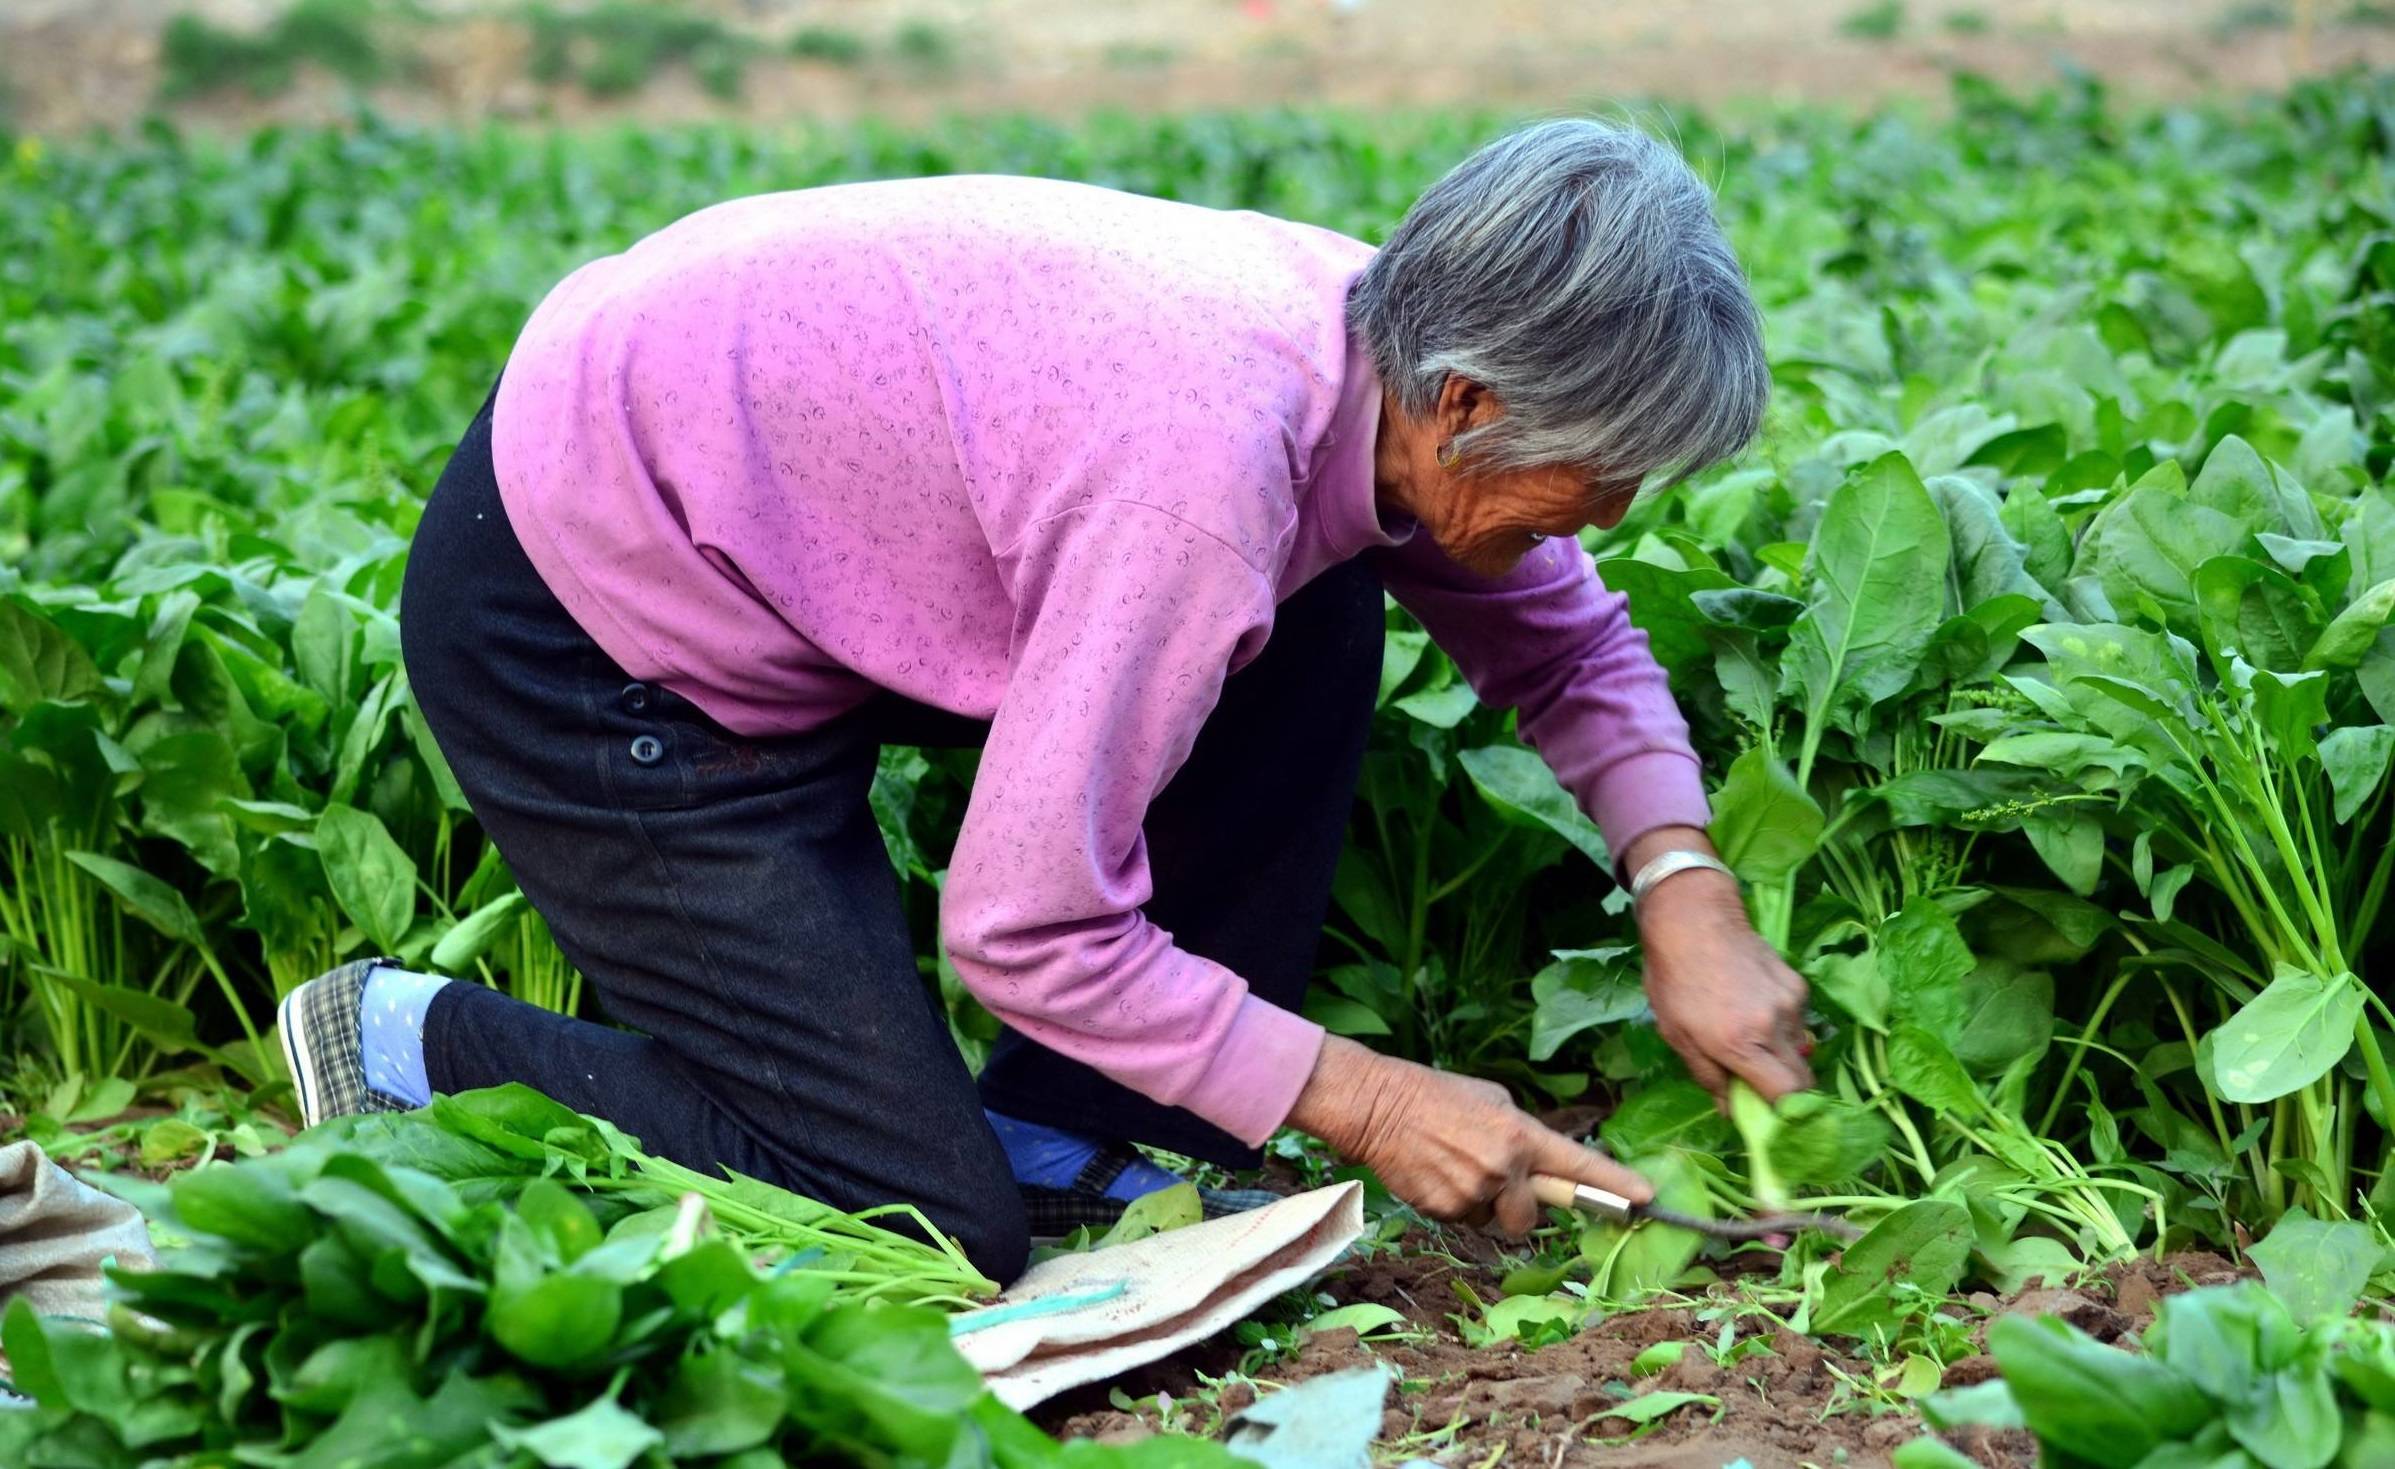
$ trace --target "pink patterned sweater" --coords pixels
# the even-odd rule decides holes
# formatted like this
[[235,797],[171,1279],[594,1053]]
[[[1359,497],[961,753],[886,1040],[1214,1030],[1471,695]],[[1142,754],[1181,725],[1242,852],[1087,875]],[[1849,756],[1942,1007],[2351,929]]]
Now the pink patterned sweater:
[[1310,1072],[1323,1033],[1146,921],[1145,809],[1185,758],[1221,687],[1270,637],[1277,605],[1325,568],[1377,546],[1386,583],[1490,704],[1519,708],[1519,728],[1618,850],[1645,830],[1707,819],[1699,769],[1662,671],[1579,545],[1551,540],[1501,580],[1478,579],[1377,513],[1372,470],[1381,391],[1342,304],[1371,247],[1317,227],[1047,180],[971,176],[837,186],[737,200],[701,211],[567,277],[538,307],[512,353],[495,412],[496,469],[512,526],[545,581],[589,634],[632,675],[676,690],[734,731],[759,735],[809,730],[883,689],[994,723],[944,892],[943,933],[960,973],[989,1009],[1039,1042],[1255,1143],[1283,1121]]

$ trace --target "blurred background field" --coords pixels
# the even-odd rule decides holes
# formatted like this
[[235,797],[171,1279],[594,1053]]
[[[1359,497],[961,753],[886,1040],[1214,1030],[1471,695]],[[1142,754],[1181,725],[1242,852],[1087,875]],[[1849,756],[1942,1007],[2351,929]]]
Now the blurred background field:
[[362,97],[384,116],[409,121],[883,117],[916,121],[951,112],[1163,111],[1308,103],[1543,108],[1625,97],[1707,105],[1756,101],[1864,108],[1894,97],[1943,98],[1958,69],[2025,86],[2077,69],[2103,76],[2123,96],[2169,101],[2204,92],[2275,90],[2304,75],[2395,62],[2395,0],[1716,0],[1708,4],[1394,0],[609,0],[8,0],[0,6],[0,119],[21,130],[59,135],[165,112],[186,123],[227,129],[348,117]]

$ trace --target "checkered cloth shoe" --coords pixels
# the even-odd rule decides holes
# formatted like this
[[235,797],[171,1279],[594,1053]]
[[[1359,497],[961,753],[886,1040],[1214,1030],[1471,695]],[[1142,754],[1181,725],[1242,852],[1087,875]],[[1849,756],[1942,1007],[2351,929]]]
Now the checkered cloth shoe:
[[[1102,1231],[1118,1222],[1131,1202],[1106,1196],[1105,1189],[1140,1156],[1133,1148],[1120,1143],[1102,1147],[1067,1189],[1023,1185],[1020,1189],[1027,1207],[1031,1236],[1035,1243],[1053,1243],[1084,1227]],[[1226,1190],[1199,1188],[1203,1217],[1209,1220],[1270,1205],[1283,1196],[1264,1189]]]
[[375,966],[397,962],[380,957],[353,961],[296,987],[278,1007],[278,1027],[283,1051],[297,1094],[304,1124],[311,1127],[332,1117],[410,1110],[404,1101],[368,1087],[361,1049],[360,1005],[368,978]]

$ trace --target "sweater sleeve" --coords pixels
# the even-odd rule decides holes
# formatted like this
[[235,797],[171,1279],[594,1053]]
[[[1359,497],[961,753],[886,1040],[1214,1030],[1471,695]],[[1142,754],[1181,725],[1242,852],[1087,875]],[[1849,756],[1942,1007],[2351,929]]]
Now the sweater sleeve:
[[1421,534],[1381,554],[1385,586],[1453,660],[1483,703],[1517,710],[1519,735],[1546,763],[1600,829],[1610,851],[1618,855],[1640,836],[1665,825],[1706,826],[1710,815],[1701,774],[1687,728],[1645,634],[1629,620],[1626,597],[1605,589],[1586,550],[1574,539],[1556,538],[1539,545],[1509,574],[1493,581],[1465,571]]
[[1184,761],[1233,664],[1253,655],[1271,629],[1273,585],[1225,542],[1162,509],[1130,502],[1098,502],[1039,521],[1016,550],[1014,661],[973,788],[943,893],[942,934],[961,979],[992,1012],[1030,1038],[1160,1102],[1183,1107],[1253,1146],[1283,1121],[1311,1072],[1324,1033],[1319,1026],[1253,996],[1235,972],[1181,949],[1140,911],[1153,892],[1142,827],[1149,805]]

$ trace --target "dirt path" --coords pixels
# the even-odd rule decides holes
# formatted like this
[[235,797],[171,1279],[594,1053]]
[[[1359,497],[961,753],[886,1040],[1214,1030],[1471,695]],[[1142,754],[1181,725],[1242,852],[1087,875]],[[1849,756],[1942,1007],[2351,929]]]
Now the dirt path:
[[[1098,108],[1169,110],[1301,102],[1562,107],[1628,98],[1713,105],[1757,99],[1858,107],[1900,95],[1940,96],[1958,67],[2030,85],[2068,64],[2101,74],[2126,93],[2151,97],[2283,87],[2293,76],[2356,63],[2395,66],[2395,0],[2313,0],[2319,21],[2306,47],[2292,21],[2301,0],[1880,0],[1711,0],[1707,3],[1601,4],[1490,0],[1468,7],[1420,0],[686,0],[759,45],[737,100],[710,97],[686,66],[664,65],[634,94],[602,101],[575,84],[534,82],[521,0],[415,0],[429,21],[387,20],[390,45],[412,57],[405,79],[376,87],[371,100],[387,114],[422,121],[523,117],[572,123],[619,115],[657,121],[740,115],[761,120],[1019,110],[1072,116]],[[161,33],[169,16],[190,9],[233,29],[264,26],[287,0],[8,0],[0,6],[0,100],[19,127],[52,134],[126,122],[159,105]],[[287,92],[262,100],[235,88],[174,104],[175,115],[212,128],[347,116],[350,90],[331,76],[306,70]],[[852,39],[868,53],[855,63],[795,60],[785,44],[803,26]],[[893,38],[910,25],[940,56],[901,61]],[[1893,35],[1873,36],[1871,20],[1893,18]]]

